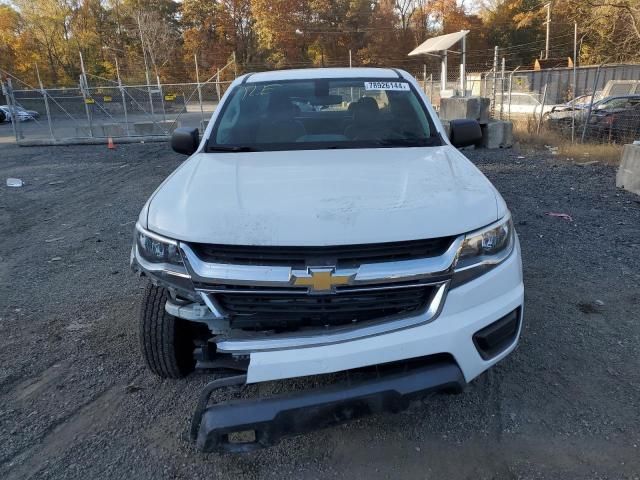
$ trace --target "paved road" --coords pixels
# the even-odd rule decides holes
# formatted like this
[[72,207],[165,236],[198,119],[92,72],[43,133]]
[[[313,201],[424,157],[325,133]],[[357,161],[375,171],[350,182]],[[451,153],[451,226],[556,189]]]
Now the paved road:
[[[519,160],[512,151],[472,152],[471,157],[503,193],[513,211],[523,247],[526,287],[526,324],[520,349],[490,372],[473,382],[461,396],[432,396],[403,414],[378,416],[288,440],[271,449],[243,456],[201,455],[184,438],[198,392],[208,379],[198,374],[182,381],[159,381],[144,368],[138,351],[136,311],[143,283],[129,272],[127,264],[134,220],[148,195],[182,160],[161,144],[123,145],[112,151],[102,147],[21,148],[0,144],[0,177],[21,177],[27,184],[18,190],[0,186],[0,474],[0,479],[106,478],[122,479],[305,478],[537,479],[640,479],[640,234],[640,198],[614,188],[614,169],[604,166],[577,167],[540,152]],[[247,392],[266,395],[282,386],[270,383]],[[544,215],[549,211],[571,213],[572,222]]]

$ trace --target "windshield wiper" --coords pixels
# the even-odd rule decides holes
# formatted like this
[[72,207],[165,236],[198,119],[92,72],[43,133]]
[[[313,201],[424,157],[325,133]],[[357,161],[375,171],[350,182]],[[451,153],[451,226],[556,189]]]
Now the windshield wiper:
[[259,150],[252,147],[244,146],[232,146],[216,145],[212,145],[207,148],[207,152],[228,152],[232,153],[243,152],[257,152],[261,150]]

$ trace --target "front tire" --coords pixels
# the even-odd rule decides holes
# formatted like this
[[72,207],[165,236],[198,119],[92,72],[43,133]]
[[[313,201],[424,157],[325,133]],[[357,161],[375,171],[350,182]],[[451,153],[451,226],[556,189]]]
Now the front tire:
[[155,286],[149,283],[145,290],[140,311],[139,326],[139,333],[142,353],[147,365],[152,372],[161,377],[176,379],[185,377],[195,369],[195,361],[193,356],[194,344],[189,323],[173,316],[168,314],[165,309],[165,304],[169,296],[168,291],[164,288]]

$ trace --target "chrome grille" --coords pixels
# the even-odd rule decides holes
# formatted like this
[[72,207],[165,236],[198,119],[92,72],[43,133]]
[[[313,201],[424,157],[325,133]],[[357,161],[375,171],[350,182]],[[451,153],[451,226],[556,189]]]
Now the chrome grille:
[[[295,332],[309,327],[326,329],[330,327],[366,329],[382,323],[396,324],[404,322],[415,323],[419,312],[427,313],[422,321],[428,321],[438,314],[457,254],[464,236],[404,242],[326,247],[286,247],[228,246],[181,243],[180,247],[195,288],[208,298],[210,309],[221,318],[226,316],[232,328],[257,331]],[[301,279],[314,278],[318,271],[331,271],[331,278],[322,277],[318,282],[297,282]],[[347,284],[331,283],[332,278],[348,279]]]

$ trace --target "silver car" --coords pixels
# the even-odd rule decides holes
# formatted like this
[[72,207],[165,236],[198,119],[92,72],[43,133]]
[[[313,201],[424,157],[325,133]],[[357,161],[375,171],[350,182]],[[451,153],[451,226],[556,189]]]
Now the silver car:
[[27,110],[22,107],[18,106],[14,107],[7,105],[1,105],[0,108],[4,113],[6,118],[6,121],[11,122],[13,117],[12,112],[15,112],[15,117],[21,122],[35,120],[39,117],[39,112],[32,110]]

